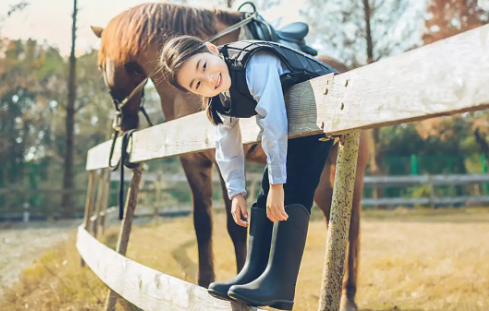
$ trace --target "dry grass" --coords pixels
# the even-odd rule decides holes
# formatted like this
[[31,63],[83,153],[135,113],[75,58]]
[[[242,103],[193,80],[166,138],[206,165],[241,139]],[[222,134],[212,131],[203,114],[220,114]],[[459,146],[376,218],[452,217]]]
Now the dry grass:
[[[464,311],[489,310],[489,209],[449,209],[436,211],[414,210],[401,210],[388,212],[382,211],[364,213],[362,228],[362,243],[359,286],[357,296],[357,302],[361,310],[460,310]],[[46,254],[31,267],[25,270],[19,284],[6,292],[0,304],[2,310],[100,310],[106,293],[104,286],[87,268],[81,270],[73,239]],[[166,221],[157,225],[152,224],[134,228],[127,256],[143,264],[190,282],[195,282],[197,249],[191,216]],[[316,310],[325,248],[325,225],[316,212],[311,224],[297,290],[295,310]],[[214,251],[217,279],[224,280],[236,274],[231,241],[226,232],[224,214],[217,214],[214,218]],[[117,228],[110,228],[105,241],[111,246],[115,243]]]

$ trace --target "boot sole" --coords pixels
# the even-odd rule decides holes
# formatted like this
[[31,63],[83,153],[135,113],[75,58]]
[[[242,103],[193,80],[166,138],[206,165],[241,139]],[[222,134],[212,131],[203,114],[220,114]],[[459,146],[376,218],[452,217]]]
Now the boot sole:
[[292,310],[294,303],[293,301],[281,300],[274,300],[267,302],[259,302],[252,300],[240,295],[235,293],[230,293],[232,294],[228,294],[228,296],[238,301],[247,305],[256,306],[269,306],[277,309],[286,310]]
[[230,301],[233,302],[234,300],[234,299],[230,297],[226,294],[224,294],[220,292],[207,289],[208,293],[215,298],[226,301]]

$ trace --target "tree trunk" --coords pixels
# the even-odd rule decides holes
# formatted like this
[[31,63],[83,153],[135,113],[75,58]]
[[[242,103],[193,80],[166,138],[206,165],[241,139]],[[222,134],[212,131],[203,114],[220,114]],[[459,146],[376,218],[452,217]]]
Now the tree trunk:
[[365,19],[366,25],[365,23],[366,30],[365,28],[366,33],[367,53],[367,64],[370,64],[374,62],[373,53],[373,44],[371,32],[371,27],[370,23],[371,19],[371,8],[368,0],[363,0]]
[[[375,128],[369,131],[370,148],[371,152],[370,159],[370,174],[374,176],[379,176],[382,172],[380,164],[381,163],[380,150],[380,128]],[[367,64],[373,63],[374,61],[373,51],[374,47],[371,29],[371,17],[372,9],[370,5],[369,0],[363,0],[364,11],[365,17],[365,25],[367,53]],[[383,197],[383,188],[379,188],[375,187],[373,190],[373,197],[377,199]]]
[[481,134],[478,128],[474,132],[476,142],[479,144],[481,152],[482,152],[487,156],[489,156],[489,145],[485,139]]
[[[68,95],[68,101],[66,107],[66,132],[65,153],[64,164],[63,187],[64,190],[73,189],[73,181],[74,149],[73,151],[74,143],[74,124],[75,110],[76,88],[76,83],[75,79],[76,71],[76,60],[75,53],[76,31],[77,5],[77,0],[74,0],[73,4],[72,29],[72,38],[71,51],[69,61]],[[72,192],[65,192],[62,197],[61,209],[61,218],[67,218],[72,216]]]

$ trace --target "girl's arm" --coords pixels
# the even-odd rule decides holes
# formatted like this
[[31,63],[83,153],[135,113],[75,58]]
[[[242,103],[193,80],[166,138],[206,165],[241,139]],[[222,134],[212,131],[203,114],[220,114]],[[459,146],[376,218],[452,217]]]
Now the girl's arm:
[[225,182],[229,198],[231,199],[238,194],[242,194],[246,195],[244,165],[244,155],[240,128],[239,126],[239,118],[231,118],[227,116],[221,116],[223,123],[216,126],[215,138],[216,146],[216,151],[215,158],[220,170],[222,176]]
[[279,59],[272,55],[259,52],[251,58],[248,64],[246,73],[248,86],[252,95],[257,102],[256,110],[258,114],[257,117],[257,122],[262,131],[262,147],[267,156],[267,164],[270,189],[267,199],[267,215],[270,220],[274,222],[276,221],[287,220],[288,216],[284,209],[284,192],[283,185],[286,181],[286,165],[288,130],[288,123],[285,104],[280,79],[280,75],[284,72]]
[[286,181],[286,164],[288,129],[288,123],[285,105],[280,79],[283,70],[279,59],[272,55],[259,52],[250,59],[247,68],[247,81],[250,92],[258,103],[255,109],[257,113],[257,122],[262,131],[262,147],[267,156],[267,164],[270,184],[284,184]]

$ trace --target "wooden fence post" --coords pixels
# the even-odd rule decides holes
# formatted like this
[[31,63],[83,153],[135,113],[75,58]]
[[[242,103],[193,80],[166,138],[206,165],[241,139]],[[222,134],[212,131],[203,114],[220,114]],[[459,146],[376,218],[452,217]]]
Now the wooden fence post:
[[155,198],[153,214],[153,222],[157,223],[159,219],[159,207],[162,202],[162,198],[163,178],[163,173],[160,169],[157,173],[155,183],[154,181],[155,193]]
[[360,136],[359,132],[355,132],[345,134],[341,137],[335,175],[331,213],[328,230],[325,259],[319,305],[319,311],[335,311],[339,310],[341,297],[343,278],[350,223],[353,193],[355,180]]
[[104,192],[105,188],[104,179],[106,169],[102,169],[99,175],[99,179],[97,195],[95,206],[95,210],[94,215],[90,222],[92,233],[93,231],[93,236],[96,238],[98,234],[99,228],[98,224],[100,223],[101,212],[101,208],[105,194]]
[[[94,197],[95,197],[96,188],[98,179],[98,175],[95,169],[91,171],[89,171],[88,189],[87,192],[85,209],[84,220],[84,226],[85,230],[89,231],[90,225],[90,218],[92,213]],[[83,259],[82,258],[80,263],[82,267],[83,267],[85,263]]]
[[102,202],[101,214],[99,224],[98,222],[101,235],[104,235],[108,215],[107,214],[107,210],[109,202],[110,196],[110,185],[111,169],[107,169],[105,173],[103,182],[104,186],[104,196]]
[[435,203],[434,188],[434,184],[433,177],[430,173],[430,175],[428,175],[428,182],[430,191],[429,202],[430,208],[433,209],[435,208]]
[[[135,209],[137,205],[137,200],[143,167],[140,165],[132,170],[132,177],[126,200],[124,209],[124,213],[118,240],[116,249],[117,253],[118,253],[124,256],[126,255],[127,248],[133,220]],[[113,311],[115,306],[117,294],[110,289],[109,289],[105,306],[104,311]]]

